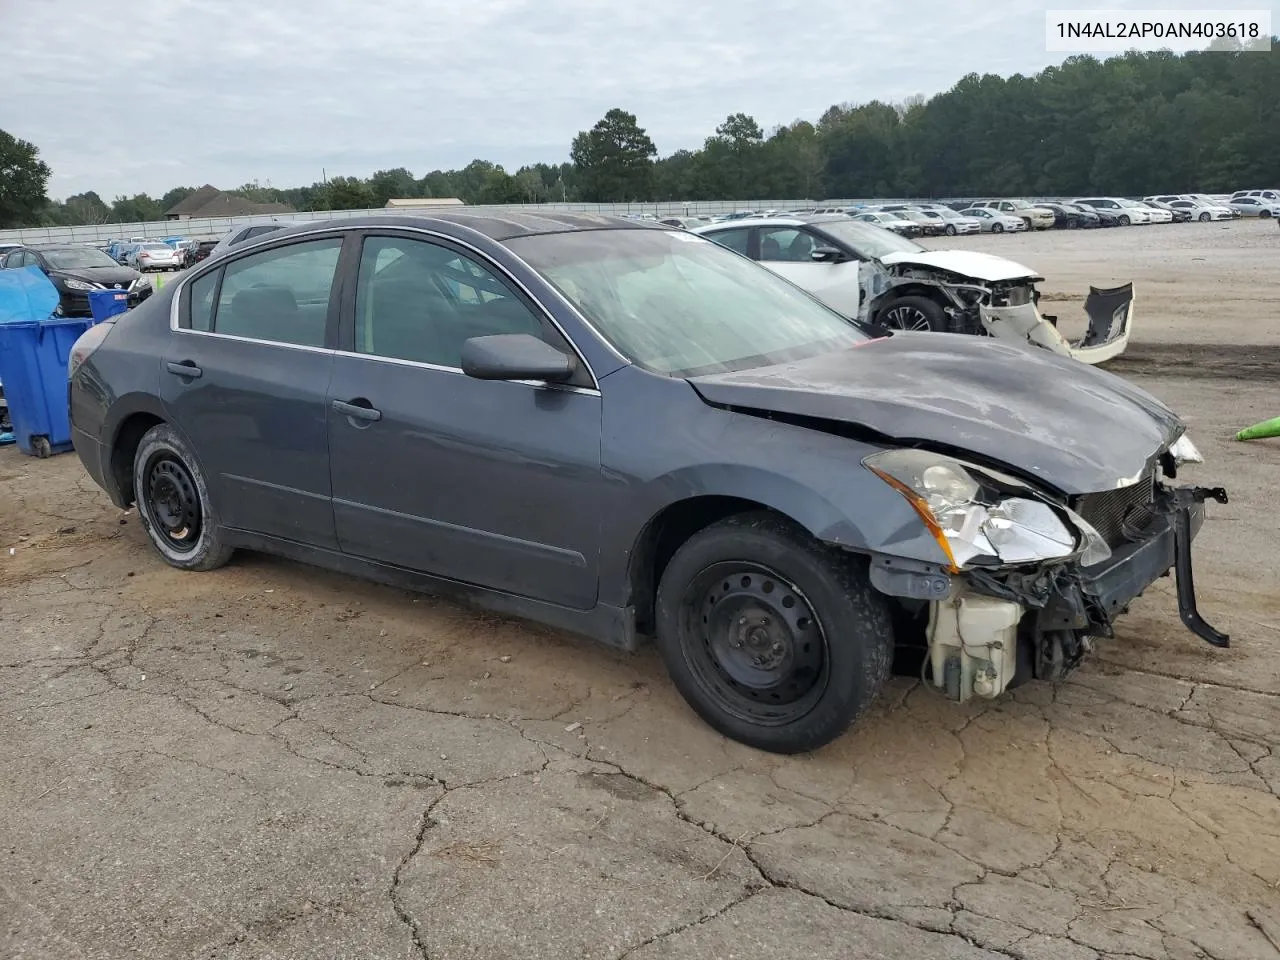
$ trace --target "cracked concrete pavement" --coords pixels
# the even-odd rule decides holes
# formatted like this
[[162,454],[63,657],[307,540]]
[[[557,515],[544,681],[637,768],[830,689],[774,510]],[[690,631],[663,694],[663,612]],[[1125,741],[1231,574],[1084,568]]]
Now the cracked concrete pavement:
[[[1280,447],[1230,441],[1241,422],[1274,414],[1275,344],[1257,346],[1264,376],[1175,376],[1140,343],[1124,372],[1183,411],[1208,461],[1193,477],[1230,485],[1232,503],[1214,507],[1198,547],[1198,579],[1205,616],[1233,633],[1232,649],[1214,652],[1182,630],[1167,580],[1150,590],[1088,666],[1056,688],[1034,683],[997,702],[955,706],[901,676],[851,734],[812,756],[767,756],[712,734],[673,692],[652,649],[628,657],[552,631],[253,554],[213,574],[183,574],[161,564],[133,516],[114,510],[69,455],[42,462],[0,452],[0,956],[11,958],[557,958],[1019,958],[1023,960],[1262,960],[1280,956],[1280,566],[1271,552],[1280,528],[1272,501]],[[1076,233],[1028,237],[1029,259],[1074,297],[1077,258],[1138,281],[1141,335],[1160,348],[1161,270],[1176,272],[1188,251],[1126,250],[1109,230],[1083,244]],[[1203,255],[1239,272],[1242,246],[1217,227],[1200,231]],[[1275,302],[1278,287],[1258,249],[1250,296]],[[1226,326],[1248,344],[1247,309]]]

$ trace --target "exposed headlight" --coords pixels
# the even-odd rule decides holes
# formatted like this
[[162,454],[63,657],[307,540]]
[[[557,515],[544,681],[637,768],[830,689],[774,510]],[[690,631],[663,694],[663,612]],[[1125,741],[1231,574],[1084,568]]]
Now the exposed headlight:
[[931,532],[955,572],[977,560],[992,564],[1024,564],[1071,556],[1084,548],[1080,559],[1088,566],[1111,555],[1105,541],[1087,522],[1063,508],[1078,531],[1073,532],[1058,511],[1018,479],[927,451],[906,449],[888,451],[867,457],[862,463],[906,498]]
[[68,289],[80,291],[90,291],[100,289],[99,285],[94,283],[72,278],[63,278],[63,285]]
[[1195,445],[1185,433],[1170,447],[1169,452],[1172,456],[1176,464],[1195,463],[1203,463],[1203,456]]
[[140,275],[130,284],[130,289],[136,289],[151,285],[150,278]]

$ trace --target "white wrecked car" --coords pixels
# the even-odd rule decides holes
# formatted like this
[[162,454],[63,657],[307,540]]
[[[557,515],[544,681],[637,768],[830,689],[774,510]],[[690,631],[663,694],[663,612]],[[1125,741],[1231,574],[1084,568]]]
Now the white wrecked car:
[[1092,364],[1114,358],[1125,351],[1132,327],[1133,290],[1131,284],[1109,289],[1092,288],[1084,307],[1090,321],[1084,338],[1072,343],[1057,330],[1057,318],[1039,313],[1036,284],[1044,279],[1033,270],[1004,258],[974,251],[932,250],[877,226],[840,214],[743,219],[712,224],[693,231],[749,257],[808,291],[843,314],[893,329],[963,333],[985,335],[1036,346]]

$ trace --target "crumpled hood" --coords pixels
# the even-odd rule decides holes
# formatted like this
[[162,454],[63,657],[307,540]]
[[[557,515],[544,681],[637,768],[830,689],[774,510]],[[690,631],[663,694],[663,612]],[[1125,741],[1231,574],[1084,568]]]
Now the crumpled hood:
[[795,363],[691,378],[690,383],[709,403],[859,425],[906,444],[916,443],[970,452],[975,458],[1003,465],[1069,495],[1106,491],[1136,480],[1184,429],[1178,417],[1156,399],[1117,376],[1055,354],[964,335],[933,333],[901,333]]
[[996,282],[1020,279],[1038,281],[1044,279],[1028,267],[1001,257],[974,251],[950,250],[892,253],[879,258],[885,265],[916,265],[946,271],[986,282]]

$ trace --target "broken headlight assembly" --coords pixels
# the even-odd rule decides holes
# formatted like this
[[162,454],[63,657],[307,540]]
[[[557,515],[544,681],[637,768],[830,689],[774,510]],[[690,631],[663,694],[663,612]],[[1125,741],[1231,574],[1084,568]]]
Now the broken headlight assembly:
[[1065,507],[1055,508],[1029,486],[1012,477],[925,450],[903,449],[882,452],[863,459],[863,464],[907,499],[933,536],[955,573],[968,566],[1018,565],[1077,556],[1086,567],[1109,558],[1111,552],[1104,539],[1087,521]]
[[1199,450],[1185,433],[1169,448],[1169,453],[1176,464],[1180,465],[1190,463],[1204,463],[1203,457]]

